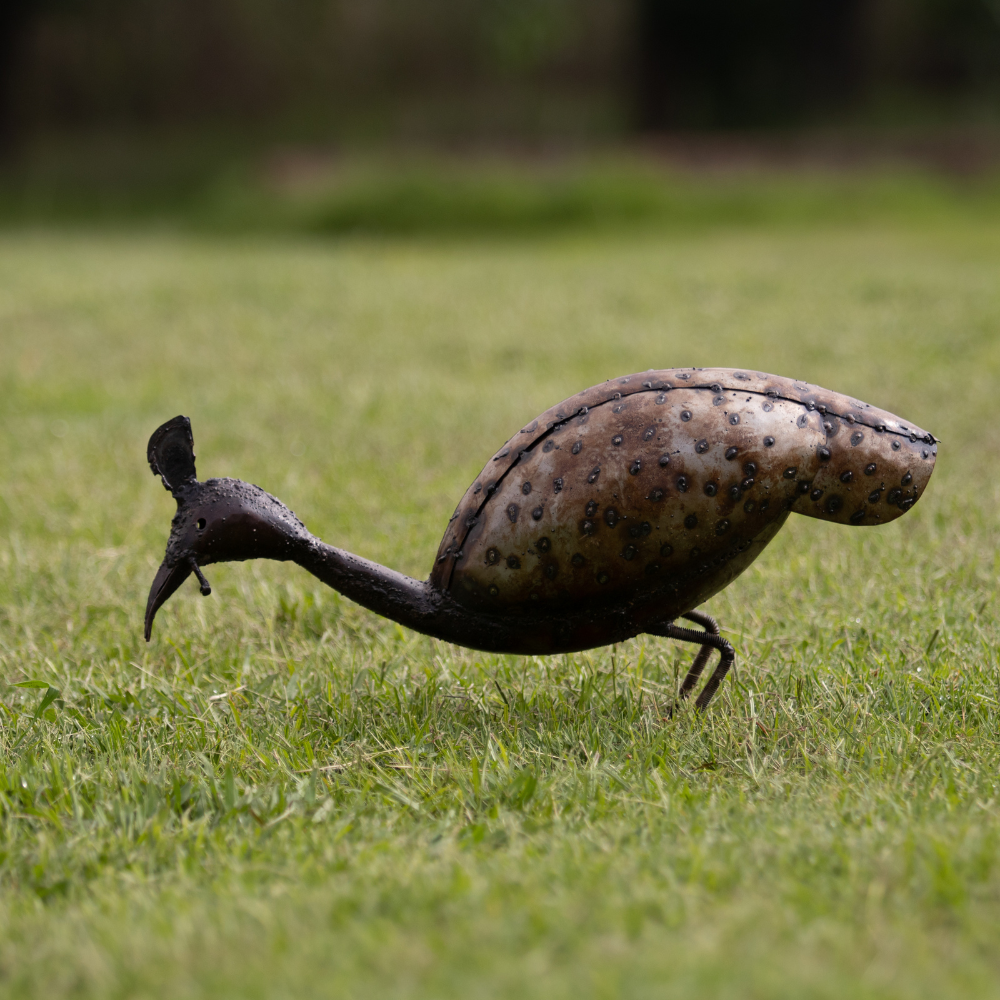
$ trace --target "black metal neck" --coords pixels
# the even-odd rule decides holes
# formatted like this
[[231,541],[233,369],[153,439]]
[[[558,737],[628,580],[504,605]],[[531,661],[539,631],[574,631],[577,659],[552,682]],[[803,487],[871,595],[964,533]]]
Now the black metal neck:
[[426,581],[420,581],[326,543],[311,536],[291,557],[300,565],[326,584],[367,609],[418,631],[437,635],[432,623],[441,615],[442,595]]

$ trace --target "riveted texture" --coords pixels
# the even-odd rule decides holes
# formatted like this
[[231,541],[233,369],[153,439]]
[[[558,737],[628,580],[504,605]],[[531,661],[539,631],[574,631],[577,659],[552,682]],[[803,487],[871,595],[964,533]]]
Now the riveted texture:
[[762,373],[717,369],[659,371],[629,376],[588,389],[542,414],[504,445],[465,494],[442,542],[430,582],[469,607],[497,610],[519,606],[538,610],[655,601],[669,617],[694,607],[729,583],[756,557],[791,511],[848,524],[877,524],[898,517],[916,501],[929,479],[937,453],[933,436],[893,415],[828,390]]

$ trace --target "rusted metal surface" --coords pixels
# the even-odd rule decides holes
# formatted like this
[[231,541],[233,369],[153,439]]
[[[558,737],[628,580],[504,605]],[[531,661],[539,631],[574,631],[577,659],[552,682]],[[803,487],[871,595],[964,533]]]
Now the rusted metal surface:
[[[220,561],[262,558],[292,559],[360,604],[428,634],[484,650],[541,654],[573,651],[616,642],[646,631],[703,644],[681,694],[689,693],[712,648],[720,651],[720,663],[697,701],[706,705],[734,657],[713,619],[692,610],[737,577],[756,558],[792,512],[854,526],[880,525],[900,516],[922,496],[934,466],[938,447],[934,436],[890,414],[829,390],[758,372],[718,369],[651,371],[614,380],[579,393],[529,423],[494,455],[469,489],[451,519],[428,582],[416,581],[320,542],[275,497],[239,480],[196,481],[192,440],[188,418],[177,417],[153,433],[147,457],[179,503],[169,544],[146,608],[147,639],[157,609],[192,571],[208,589],[198,567]],[[706,626],[703,633],[674,625],[680,616]]]
[[[466,604],[487,609],[532,602],[549,607],[576,601],[618,601],[649,588],[666,590],[666,603],[678,614],[716,593],[753,561],[791,511],[850,525],[874,525],[894,520],[918,500],[933,470],[937,447],[932,435],[886,412],[818,387],[752,372],[710,369],[654,372],[630,376],[590,389],[545,412],[502,447],[467,491],[442,542],[430,580]],[[687,604],[687,592],[699,600]]]

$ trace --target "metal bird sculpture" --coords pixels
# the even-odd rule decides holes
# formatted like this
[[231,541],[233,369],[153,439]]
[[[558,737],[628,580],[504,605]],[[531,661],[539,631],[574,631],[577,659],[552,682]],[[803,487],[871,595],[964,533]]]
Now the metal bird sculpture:
[[[714,648],[722,655],[697,699],[698,708],[708,704],[734,660],[734,650],[711,617],[694,609],[734,580],[761,552],[792,512],[848,525],[873,526],[898,518],[921,497],[935,465],[936,437],[879,409],[813,385],[763,373],[726,369],[672,369],[625,376],[592,387],[553,407],[521,429],[486,464],[453,513],[427,581],[416,580],[319,541],[283,503],[258,487],[233,478],[197,481],[190,420],[179,415],[153,432],[146,454],[151,468],[178,502],[165,557],[150,590],[144,621],[147,642],[156,612],[192,572],[210,594],[201,566],[260,558],[292,560],[358,604],[420,632],[470,648],[503,653],[550,654],[584,650],[648,633],[701,645],[680,692],[690,696]],[[700,625],[704,631],[677,626],[678,617]]]

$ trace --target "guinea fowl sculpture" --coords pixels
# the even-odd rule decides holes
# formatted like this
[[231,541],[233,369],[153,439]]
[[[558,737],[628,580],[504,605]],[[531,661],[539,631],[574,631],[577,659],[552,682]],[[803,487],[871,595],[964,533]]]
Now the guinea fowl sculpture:
[[[210,594],[201,566],[219,562],[265,558],[294,561],[353,601],[420,632],[471,648],[502,653],[551,654],[589,649],[647,633],[701,645],[682,686],[681,697],[690,695],[714,648],[721,660],[696,700],[699,708],[708,704],[735,658],[713,618],[694,609],[734,580],[758,556],[792,512],[849,525],[879,525],[899,517],[921,497],[935,465],[938,444],[933,435],[847,396],[779,376],[729,369],[672,369],[625,376],[592,387],[550,409],[516,433],[487,463],[453,513],[428,580],[418,581],[319,541],[282,502],[258,487],[235,479],[196,480],[191,421],[180,415],[154,431],[148,446],[148,463],[178,502],[165,557],[151,587],[144,622],[148,642],[155,613],[192,572]],[[704,627],[704,632],[675,625],[679,617]]]

